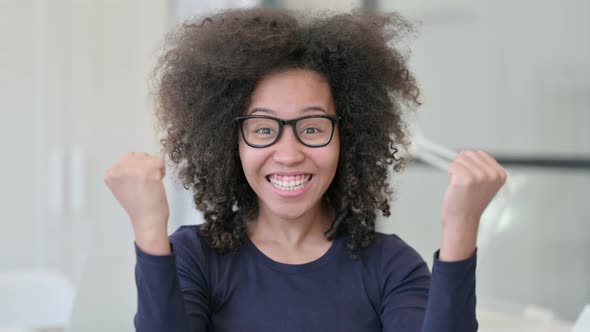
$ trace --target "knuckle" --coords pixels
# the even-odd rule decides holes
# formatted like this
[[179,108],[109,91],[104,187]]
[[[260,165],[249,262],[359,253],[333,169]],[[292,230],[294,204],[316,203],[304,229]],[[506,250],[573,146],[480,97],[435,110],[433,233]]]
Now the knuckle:
[[475,181],[474,177],[468,174],[464,174],[456,178],[456,180],[455,184],[461,186],[472,186],[475,182]]
[[494,174],[490,176],[489,181],[491,183],[497,183],[502,181],[502,177],[498,174]]
[[471,183],[471,184],[476,185],[481,185],[486,183],[487,181],[487,176],[484,174],[478,174],[474,176],[473,177]]

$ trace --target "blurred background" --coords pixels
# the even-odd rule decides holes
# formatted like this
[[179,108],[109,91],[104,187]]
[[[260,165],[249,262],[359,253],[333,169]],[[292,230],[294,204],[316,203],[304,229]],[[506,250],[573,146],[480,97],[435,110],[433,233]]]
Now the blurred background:
[[[499,159],[518,183],[485,220],[486,237],[479,250],[478,287],[480,331],[569,331],[590,297],[590,2],[585,0],[471,0],[367,0],[363,1],[229,0],[223,1],[187,0],[0,0],[0,140],[2,184],[0,188],[0,331],[133,331],[135,304],[133,234],[126,215],[102,182],[103,172],[127,151],[159,152],[148,82],[165,34],[183,20],[225,8],[261,5],[313,11],[329,9],[337,12],[360,8],[382,11],[397,11],[416,21],[418,33],[408,40],[412,67],[421,86],[423,105],[413,119],[430,142],[449,150],[484,149]],[[397,190],[391,218],[379,220],[379,231],[398,234],[416,248],[430,265],[440,238],[439,210],[447,182],[447,172],[421,159],[409,165],[404,173],[391,176]],[[190,204],[190,194],[179,187],[171,170],[165,181],[171,208],[170,233],[183,224],[202,223],[202,217]]]

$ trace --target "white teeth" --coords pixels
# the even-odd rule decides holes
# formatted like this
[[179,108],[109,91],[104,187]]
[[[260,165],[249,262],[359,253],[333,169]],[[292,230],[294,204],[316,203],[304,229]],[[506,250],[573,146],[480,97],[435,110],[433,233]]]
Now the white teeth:
[[273,186],[282,190],[290,191],[297,190],[302,188],[309,182],[311,178],[311,174],[292,176],[286,176],[284,177],[272,174],[274,175],[269,176],[268,179]]

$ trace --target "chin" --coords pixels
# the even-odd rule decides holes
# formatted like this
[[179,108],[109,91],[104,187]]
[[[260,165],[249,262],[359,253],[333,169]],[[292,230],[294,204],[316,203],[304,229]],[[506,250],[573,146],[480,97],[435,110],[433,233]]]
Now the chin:
[[314,206],[310,204],[287,204],[276,201],[269,204],[265,203],[270,213],[271,213],[279,218],[287,220],[294,220],[299,218],[303,216],[306,212],[310,211]]
[[303,213],[308,212],[309,208],[306,209],[302,207],[290,207],[285,209],[284,206],[273,206],[271,209],[272,213],[278,217],[282,219],[289,220],[294,220],[299,218],[305,214]]

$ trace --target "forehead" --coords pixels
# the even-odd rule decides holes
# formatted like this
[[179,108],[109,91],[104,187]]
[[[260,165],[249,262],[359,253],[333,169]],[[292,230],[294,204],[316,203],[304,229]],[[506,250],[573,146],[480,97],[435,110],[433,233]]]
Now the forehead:
[[302,115],[300,114],[311,107],[317,107],[323,109],[329,114],[336,114],[330,87],[327,81],[319,74],[310,70],[294,69],[271,74],[261,79],[255,88],[251,97],[251,101],[246,113],[250,113],[254,108],[263,108],[273,111],[276,115],[281,117]]

